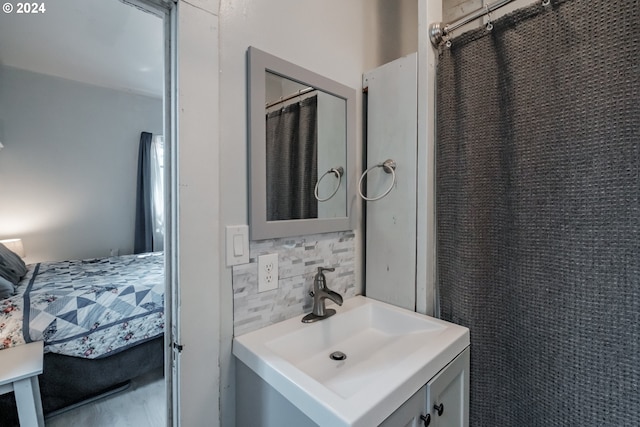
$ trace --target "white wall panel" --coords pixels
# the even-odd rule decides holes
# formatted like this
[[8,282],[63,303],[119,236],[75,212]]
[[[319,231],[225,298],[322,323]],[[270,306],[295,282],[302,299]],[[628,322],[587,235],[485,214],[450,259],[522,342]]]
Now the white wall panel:
[[[379,200],[366,202],[366,255],[365,294],[370,297],[415,311],[416,279],[416,243],[417,129],[417,54],[412,54],[384,65],[364,75],[364,86],[368,87],[367,108],[367,167],[392,159],[396,161],[396,183],[386,197]],[[375,168],[367,176],[366,197],[373,198],[385,192],[392,181],[392,175],[384,172],[382,168]]]
[[218,275],[225,256],[220,244],[221,239],[218,165],[219,161],[218,94],[218,16],[180,0],[178,7],[178,101],[178,204],[180,297],[179,301],[180,331],[180,343],[184,346],[180,359],[180,422],[182,426],[220,426],[221,328],[232,314],[228,303],[224,308],[221,299],[221,289]]
[[416,311],[430,315],[434,313],[436,271],[435,212],[435,120],[436,116],[435,93],[435,75],[437,60],[437,52],[430,43],[428,28],[430,23],[442,21],[442,2],[427,0],[419,0],[419,12],[418,17],[419,25],[418,72],[418,99],[417,118],[418,124],[417,185],[417,249],[416,278]]

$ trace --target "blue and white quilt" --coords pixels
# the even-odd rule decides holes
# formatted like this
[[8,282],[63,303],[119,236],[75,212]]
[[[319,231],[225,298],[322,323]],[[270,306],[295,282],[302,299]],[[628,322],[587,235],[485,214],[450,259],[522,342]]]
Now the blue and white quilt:
[[84,260],[56,262],[45,262],[29,266],[29,272],[19,285],[18,295],[0,301],[0,349],[34,341],[44,340],[45,351],[91,359],[104,357],[162,335],[164,331],[164,261],[163,252]]

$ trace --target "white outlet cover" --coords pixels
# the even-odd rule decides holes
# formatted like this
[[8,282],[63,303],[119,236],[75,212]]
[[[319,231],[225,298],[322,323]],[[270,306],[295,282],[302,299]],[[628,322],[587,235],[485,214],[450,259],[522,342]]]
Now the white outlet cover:
[[278,288],[278,253],[270,254],[258,256],[258,292],[263,292],[276,289]]

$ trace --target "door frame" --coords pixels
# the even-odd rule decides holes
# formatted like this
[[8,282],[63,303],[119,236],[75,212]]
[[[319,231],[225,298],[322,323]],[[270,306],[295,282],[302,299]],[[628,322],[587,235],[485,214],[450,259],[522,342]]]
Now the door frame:
[[179,305],[174,302],[179,301],[178,214],[177,216],[178,178],[177,155],[178,151],[177,120],[177,0],[119,0],[148,13],[157,16],[163,20],[164,58],[164,88],[163,95],[164,133],[164,160],[165,188],[164,195],[165,223],[164,253],[165,293],[164,302],[165,306],[164,363],[164,373],[166,397],[166,426],[178,427],[180,423],[180,389],[179,385],[180,371],[180,359],[179,354],[181,350],[178,321],[179,321]]

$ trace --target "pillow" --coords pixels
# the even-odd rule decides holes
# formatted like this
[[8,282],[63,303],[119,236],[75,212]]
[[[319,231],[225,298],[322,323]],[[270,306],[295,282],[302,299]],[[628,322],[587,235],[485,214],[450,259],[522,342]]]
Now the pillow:
[[25,263],[19,256],[10,250],[0,242],[0,276],[12,283],[13,285],[17,285],[21,278],[26,274],[27,270]]
[[0,277],[0,299],[4,299],[9,297],[15,294],[15,289],[13,284],[7,280],[2,277]]

